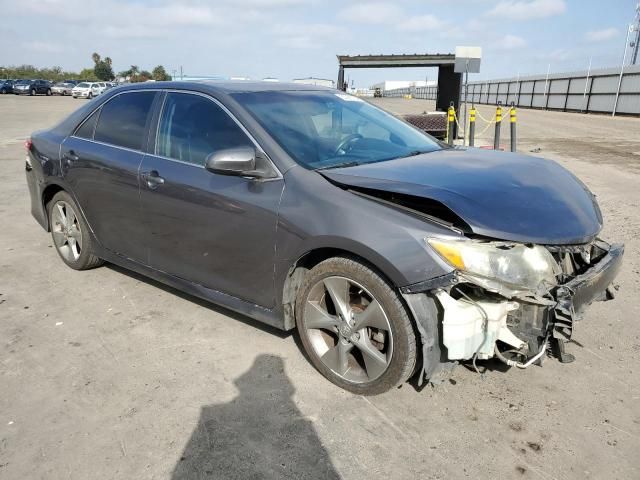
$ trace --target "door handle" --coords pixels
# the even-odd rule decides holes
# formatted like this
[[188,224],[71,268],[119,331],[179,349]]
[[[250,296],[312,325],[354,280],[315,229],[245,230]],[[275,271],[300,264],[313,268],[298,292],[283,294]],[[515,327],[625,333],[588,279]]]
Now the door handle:
[[78,161],[80,158],[79,156],[75,154],[74,150],[71,150],[64,154],[63,159],[64,159],[67,166],[74,162]]
[[164,184],[165,179],[159,175],[159,173],[155,170],[148,172],[143,172],[141,176],[146,183],[149,189],[156,189],[160,185]]

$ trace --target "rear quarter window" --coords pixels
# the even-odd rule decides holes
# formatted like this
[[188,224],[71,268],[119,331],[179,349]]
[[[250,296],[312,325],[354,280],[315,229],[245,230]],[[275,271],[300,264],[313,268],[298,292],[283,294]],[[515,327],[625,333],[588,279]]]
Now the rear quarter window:
[[91,114],[80,126],[75,132],[74,136],[90,140],[93,139],[94,131],[95,127],[99,114],[100,108]]
[[145,129],[149,116],[154,98],[156,93],[151,91],[139,92],[124,93],[115,97],[102,106],[101,111],[95,131],[94,139],[101,142],[136,150],[141,150],[145,139]]

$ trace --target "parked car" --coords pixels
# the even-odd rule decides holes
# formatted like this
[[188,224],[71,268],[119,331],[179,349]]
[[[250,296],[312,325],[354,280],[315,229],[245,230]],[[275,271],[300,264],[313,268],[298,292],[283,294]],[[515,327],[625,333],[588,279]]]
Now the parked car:
[[82,82],[75,86],[72,90],[72,94],[73,98],[86,98],[90,99],[103,93],[106,88],[105,82]]
[[18,95],[22,94],[27,95],[46,94],[44,95],[50,96],[52,92],[50,84],[45,80],[36,79],[38,80],[19,80],[14,83],[13,92]]
[[13,87],[14,81],[9,79],[4,79],[6,80],[0,80],[0,94],[6,94],[13,93]]
[[72,93],[72,91],[75,86],[74,84],[70,83],[62,82],[58,82],[51,88],[52,94],[64,96],[73,94]]
[[311,362],[331,382],[357,394],[376,394],[397,386],[415,374],[418,381],[433,379],[451,363],[496,357],[510,366],[525,368],[539,362],[551,347],[561,361],[572,360],[564,348],[580,315],[592,301],[612,298],[610,286],[621,265],[624,248],[599,239],[603,219],[593,194],[567,170],[553,161],[525,155],[468,148],[452,148],[363,100],[326,88],[296,84],[236,82],[218,83],[160,82],[118,87],[76,111],[55,127],[34,133],[27,143],[26,173],[33,217],[48,231],[64,264],[81,271],[109,261],[286,331],[296,329]]

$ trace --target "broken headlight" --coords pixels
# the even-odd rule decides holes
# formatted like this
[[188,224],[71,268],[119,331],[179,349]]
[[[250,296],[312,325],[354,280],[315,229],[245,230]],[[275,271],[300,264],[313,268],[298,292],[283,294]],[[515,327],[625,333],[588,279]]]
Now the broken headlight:
[[472,277],[477,277],[499,282],[515,289],[524,289],[535,292],[543,282],[550,286],[556,284],[556,275],[560,273],[557,264],[549,251],[543,247],[501,242],[485,242],[466,239],[462,240],[448,240],[431,238],[426,241],[448,264]]

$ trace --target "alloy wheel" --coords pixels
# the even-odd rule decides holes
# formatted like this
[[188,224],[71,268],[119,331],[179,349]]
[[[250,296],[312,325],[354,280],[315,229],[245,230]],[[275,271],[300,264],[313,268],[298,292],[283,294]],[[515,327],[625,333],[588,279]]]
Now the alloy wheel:
[[310,290],[304,306],[304,332],[315,353],[323,364],[345,380],[355,383],[370,382],[380,377],[388,368],[393,354],[393,338],[390,323],[381,305],[368,290],[356,282],[347,278],[338,276],[330,276],[319,281]]
[[77,216],[72,207],[67,202],[59,201],[53,206],[52,213],[52,224],[51,228],[55,245],[63,258],[70,262],[76,262],[79,258],[82,251],[82,233]]

